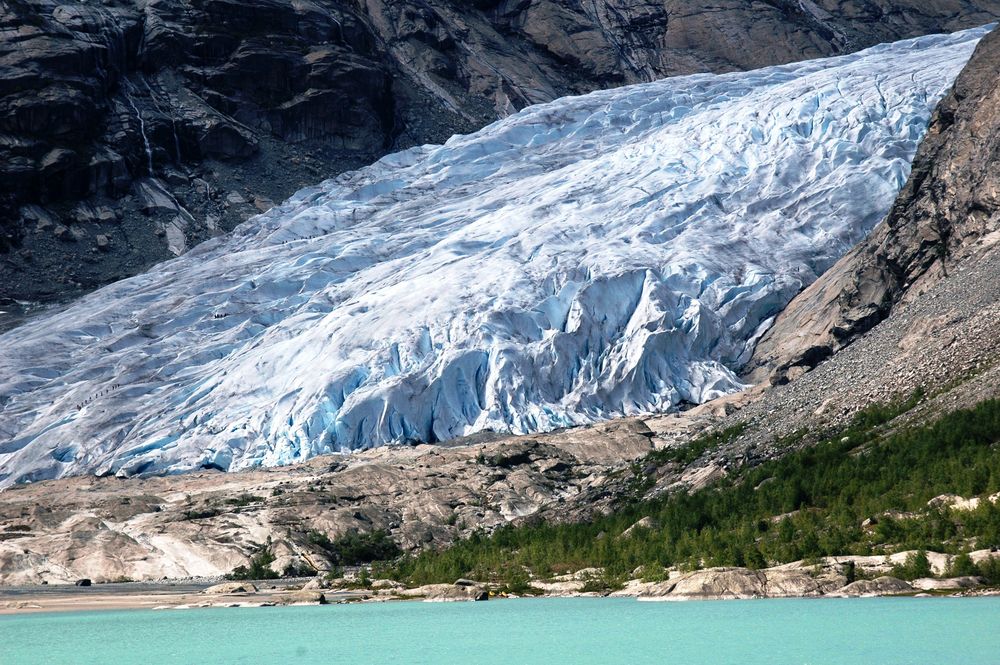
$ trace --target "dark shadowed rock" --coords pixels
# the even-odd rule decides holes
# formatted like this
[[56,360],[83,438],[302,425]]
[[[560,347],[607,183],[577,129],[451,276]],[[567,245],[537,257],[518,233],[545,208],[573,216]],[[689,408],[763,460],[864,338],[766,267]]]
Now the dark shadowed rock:
[[[218,193],[239,190],[254,202],[280,201],[299,188],[372,161],[387,152],[469,131],[522,107],[564,95],[692,72],[738,70],[855,50],[879,42],[982,24],[1000,16],[996,0],[817,0],[808,2],[731,0],[713,2],[609,0],[582,3],[577,0],[358,2],[341,0],[85,0],[68,5],[53,0],[11,0],[0,10],[0,298],[63,299],[137,272],[239,223],[265,206],[227,207]],[[80,201],[112,210],[115,218],[88,220],[89,234],[109,237],[107,251],[94,253],[90,242],[73,243],[74,210]],[[38,223],[18,212],[25,206],[42,206],[67,225],[57,236],[33,233]],[[158,182],[182,213],[142,206],[141,183]]]

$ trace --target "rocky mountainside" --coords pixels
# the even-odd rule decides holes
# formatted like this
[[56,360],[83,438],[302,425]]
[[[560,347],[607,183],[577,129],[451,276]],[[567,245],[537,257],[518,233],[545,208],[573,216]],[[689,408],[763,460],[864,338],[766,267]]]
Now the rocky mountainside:
[[262,543],[272,542],[278,571],[289,563],[305,563],[324,570],[332,564],[308,537],[311,532],[335,534],[384,530],[406,551],[446,544],[479,528],[487,529],[550,509],[573,506],[575,510],[597,508],[614,498],[606,489],[608,470],[624,468],[625,461],[649,453],[653,434],[642,422],[627,420],[533,438],[500,437],[482,444],[465,440],[464,445],[382,448],[346,456],[315,458],[306,464],[244,473],[205,472],[157,478],[129,479],[83,477],[18,487],[0,494],[0,584],[29,584],[89,577],[102,580],[174,578],[223,575],[239,565]]
[[948,95],[939,105],[927,134],[914,160],[911,176],[884,223],[797,298],[778,317],[773,327],[762,337],[746,370],[751,380],[782,382],[826,359],[886,318],[896,305],[921,298],[934,283],[947,278],[964,279],[963,271],[984,275],[985,256],[1000,239],[1000,173],[996,167],[1000,149],[1000,37],[995,31],[984,40]]
[[[524,106],[569,94],[697,71],[729,71],[840,53],[899,38],[984,24],[1000,16],[997,0],[801,0],[727,0],[704,6],[672,0],[662,2],[553,0],[392,2],[384,0],[103,0],[61,4],[53,0],[3,0],[0,9],[0,299],[40,300],[64,298],[136,272],[238,223],[302,187],[395,150],[470,130]],[[1,326],[9,326],[18,304],[7,300]]]

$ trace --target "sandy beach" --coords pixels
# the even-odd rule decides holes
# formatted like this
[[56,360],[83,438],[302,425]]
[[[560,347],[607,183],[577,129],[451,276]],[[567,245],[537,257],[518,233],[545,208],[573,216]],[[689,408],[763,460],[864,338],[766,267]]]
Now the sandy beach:
[[[260,585],[256,592],[210,595],[203,592],[217,582],[113,583],[82,587],[63,585],[0,587],[0,615],[46,612],[67,612],[154,609],[179,609],[191,607],[226,607],[243,606],[250,607],[295,604],[305,604],[294,596],[303,581],[274,580]],[[333,603],[358,600],[371,594],[365,591],[323,590],[324,602]]]

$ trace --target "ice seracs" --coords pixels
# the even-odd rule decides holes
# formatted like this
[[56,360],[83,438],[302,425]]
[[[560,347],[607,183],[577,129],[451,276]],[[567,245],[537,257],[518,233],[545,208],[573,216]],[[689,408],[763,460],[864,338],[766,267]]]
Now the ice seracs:
[[669,408],[683,401],[701,402],[742,387],[735,373],[777,311],[880,221],[908,175],[910,162],[935,106],[970,55],[986,28],[883,45],[854,55],[722,76],[696,75],[601,92],[526,109],[475,134],[389,156],[376,164],[303,191],[273,211],[144,274],[97,291],[72,306],[0,335],[0,484],[88,472],[180,471],[207,465],[228,469],[289,462],[320,453],[404,441],[435,441],[483,430],[526,432]]

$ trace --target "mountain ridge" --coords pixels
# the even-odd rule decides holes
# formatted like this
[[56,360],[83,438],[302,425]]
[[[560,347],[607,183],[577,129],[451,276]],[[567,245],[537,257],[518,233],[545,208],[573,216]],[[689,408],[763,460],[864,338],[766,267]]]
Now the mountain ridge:
[[342,0],[255,0],[246,3],[227,0],[89,0],[68,5],[52,0],[6,0],[0,14],[0,132],[0,280],[0,328],[13,326],[34,300],[66,301],[105,283],[137,273],[235,225],[321,178],[365,165],[386,153],[472,131],[527,104],[670,75],[739,70],[853,51],[885,41],[970,27],[1000,18],[995,0],[868,0],[770,1],[726,0],[705,7],[675,0],[653,3],[630,0],[531,0],[464,3],[436,0],[413,3]]

